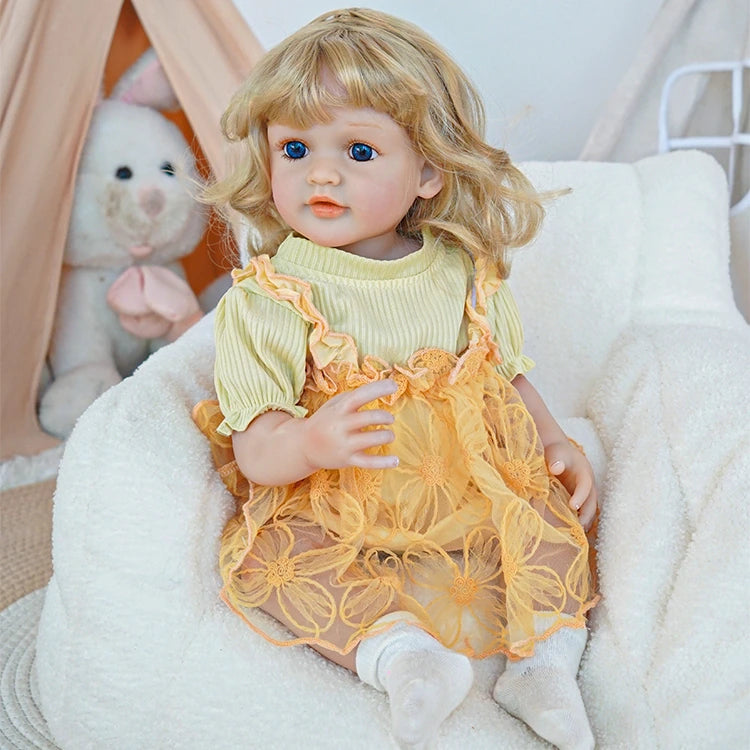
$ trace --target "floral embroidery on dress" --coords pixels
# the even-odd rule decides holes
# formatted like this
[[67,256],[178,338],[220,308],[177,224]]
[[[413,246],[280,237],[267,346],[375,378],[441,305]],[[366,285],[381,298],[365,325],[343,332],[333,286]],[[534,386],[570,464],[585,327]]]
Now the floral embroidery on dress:
[[245,560],[246,564],[236,573],[240,585],[236,602],[248,608],[261,607],[272,595],[289,621],[301,630],[315,636],[325,633],[335,620],[337,612],[335,601],[327,589],[313,578],[330,567],[331,558],[336,556],[337,552],[333,547],[305,551],[295,555],[291,553],[296,539],[287,525],[276,524],[261,530]]
[[388,447],[392,453],[399,456],[399,466],[384,473],[382,491],[385,496],[393,499],[398,527],[404,530],[423,534],[436,524],[439,518],[451,513],[460,505],[470,478],[463,462],[458,444],[450,439],[443,425],[438,412],[422,399],[415,398],[402,408],[410,410],[408,415],[404,414],[395,441]]
[[496,607],[502,596],[500,561],[500,539],[492,528],[476,528],[467,536],[461,559],[457,561],[455,557],[436,545],[425,542],[412,545],[404,555],[404,567],[409,580],[421,590],[432,592],[429,603],[425,607],[432,627],[446,646],[463,650],[470,656],[477,656],[469,638],[464,644],[459,641],[465,636],[467,614],[481,637],[472,639],[480,642],[495,638],[497,631]]

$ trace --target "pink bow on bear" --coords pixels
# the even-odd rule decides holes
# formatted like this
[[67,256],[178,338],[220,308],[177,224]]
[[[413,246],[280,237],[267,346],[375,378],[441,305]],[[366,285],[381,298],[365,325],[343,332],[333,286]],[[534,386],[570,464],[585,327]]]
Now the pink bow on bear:
[[185,281],[172,271],[162,266],[131,266],[119,276],[110,287],[107,294],[107,303],[118,315],[122,327],[131,334],[143,339],[166,338],[171,343],[202,317],[196,296]]

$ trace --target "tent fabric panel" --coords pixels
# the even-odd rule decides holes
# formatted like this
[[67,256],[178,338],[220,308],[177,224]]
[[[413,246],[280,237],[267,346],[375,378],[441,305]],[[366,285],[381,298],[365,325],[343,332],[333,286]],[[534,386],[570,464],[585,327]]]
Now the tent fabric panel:
[[[3,77],[0,106],[0,180],[5,188],[0,192],[2,283],[0,290],[0,460],[19,454],[32,454],[58,443],[40,429],[36,414],[37,389],[52,329],[64,245],[72,203],[76,169],[123,0],[79,0],[59,3],[42,0],[5,0],[0,11],[0,44],[3,48]],[[177,0],[161,3],[133,0],[133,4],[213,170],[221,175],[225,164],[224,143],[217,123],[232,94],[264,51],[231,0]]]
[[175,9],[167,3],[155,3],[151,0],[132,0],[146,33],[150,38],[183,109],[215,174],[223,174],[226,161],[225,142],[219,128],[219,121],[231,97],[262,55],[264,50],[233,3],[227,0],[181,0],[179,8],[179,25],[174,22]]
[[5,0],[0,17],[0,44],[3,48],[3,78],[0,129],[0,196],[2,277],[0,283],[0,457],[37,452],[58,443],[40,429],[36,415],[36,393],[52,327],[62,257],[72,203],[75,174],[122,0],[79,0],[75,3],[40,0]]

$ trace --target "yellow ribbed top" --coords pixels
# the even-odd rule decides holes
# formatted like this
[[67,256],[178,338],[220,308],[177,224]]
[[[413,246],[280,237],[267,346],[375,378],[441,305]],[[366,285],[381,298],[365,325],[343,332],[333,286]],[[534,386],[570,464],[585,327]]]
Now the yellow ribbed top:
[[[271,261],[277,273],[306,280],[311,285],[313,302],[333,330],[352,335],[360,357],[372,354],[392,364],[404,364],[414,352],[424,348],[441,348],[459,355],[468,344],[464,305],[474,272],[469,254],[425,236],[421,249],[401,259],[386,261],[363,258],[341,250],[319,246],[301,237],[289,236],[281,245]],[[276,408],[299,418],[307,413],[298,403],[304,385],[309,325],[291,303],[271,298],[253,277],[241,280],[226,293],[217,307],[215,321],[216,354],[215,384],[224,420],[218,431],[225,435],[244,430],[257,415]],[[509,380],[533,367],[533,362],[522,354],[523,332],[517,307],[505,280],[487,300],[487,316],[503,361],[497,370]]]

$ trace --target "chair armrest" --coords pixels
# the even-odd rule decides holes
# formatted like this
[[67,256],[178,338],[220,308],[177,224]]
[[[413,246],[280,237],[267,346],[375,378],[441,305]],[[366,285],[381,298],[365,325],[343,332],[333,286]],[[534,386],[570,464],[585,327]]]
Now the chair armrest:
[[618,339],[601,376],[592,390],[588,403],[588,411],[608,456],[612,457],[624,439],[634,440],[633,419],[642,419],[639,428],[644,440],[649,438],[649,432],[662,431],[668,445],[672,466],[681,483],[691,488],[690,498],[698,498],[717,478],[716,472],[731,464],[740,450],[747,460],[748,423],[750,419],[750,327],[742,326],[722,328],[689,324],[651,325],[630,326]]
[[[213,338],[209,315],[173,344],[158,351],[132,376],[105,392],[82,416],[68,441],[61,464],[56,495],[53,546],[55,577],[64,599],[68,593],[71,613],[75,611],[74,600],[96,588],[102,593],[109,584],[142,586],[145,581],[153,597],[205,590],[214,596],[219,586],[215,563],[221,530],[234,505],[213,469],[208,444],[193,423],[190,414],[193,404],[212,393]],[[85,582],[81,580],[81,571],[88,571]],[[215,576],[217,580],[205,581],[205,575]]]
[[[585,695],[590,696],[594,724],[627,727],[631,735],[625,744],[635,747],[678,747],[712,743],[718,709],[722,715],[721,730],[729,738],[745,736],[747,719],[730,709],[748,681],[746,661],[738,657],[737,634],[747,626],[747,542],[750,532],[746,482],[750,467],[749,415],[750,328],[672,324],[633,326],[620,336],[587,405],[609,457],[597,540],[599,580],[604,600],[592,613],[592,636],[581,675]],[[612,674],[618,674],[618,690],[611,690]],[[714,674],[721,674],[721,688],[715,689]],[[633,722],[632,716],[649,717]]]

